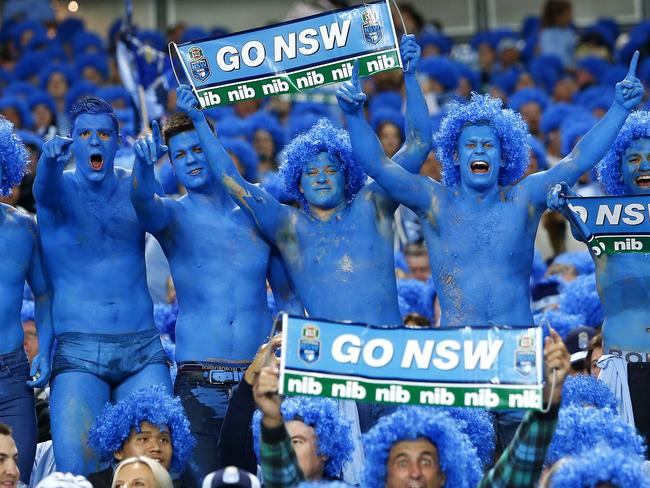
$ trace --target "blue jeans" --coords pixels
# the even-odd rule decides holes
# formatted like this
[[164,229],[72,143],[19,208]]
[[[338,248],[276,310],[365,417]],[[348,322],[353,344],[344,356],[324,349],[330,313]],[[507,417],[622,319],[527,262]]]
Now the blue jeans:
[[[204,477],[208,474],[221,468],[218,445],[221,429],[232,390],[239,382],[245,368],[240,364],[236,365],[241,371],[230,373],[225,382],[223,377],[213,376],[213,383],[210,383],[209,373],[193,372],[184,371],[183,364],[180,362],[174,388],[174,394],[180,398],[190,423],[190,429],[197,441],[191,461],[183,474],[183,480],[184,488],[200,488]],[[227,363],[214,363],[216,365],[227,365]],[[207,365],[213,363],[203,363]]]
[[0,421],[10,426],[13,432],[12,436],[20,453],[18,465],[20,470],[20,478],[24,483],[29,484],[30,477],[36,449],[37,439],[37,431],[35,409],[35,403],[33,389],[25,384],[29,379],[29,372],[30,368],[24,351],[22,347],[15,351],[0,356]]

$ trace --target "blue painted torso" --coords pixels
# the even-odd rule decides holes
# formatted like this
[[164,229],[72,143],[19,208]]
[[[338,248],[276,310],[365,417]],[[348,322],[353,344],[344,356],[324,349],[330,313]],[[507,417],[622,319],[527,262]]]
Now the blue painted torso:
[[130,200],[130,173],[117,167],[112,188],[103,187],[101,192],[94,192],[81,185],[74,171],[63,172],[63,196],[58,206],[52,209],[45,207],[38,209],[38,218],[44,251],[44,265],[53,288],[53,321],[55,334],[74,332],[116,334],[142,331],[153,328],[152,302],[148,292],[145,274],[144,245],[144,231],[138,221]]
[[21,347],[23,343],[23,331],[21,323],[21,309],[24,284],[28,275],[37,237],[36,232],[36,225],[30,216],[10,206],[0,203],[0,355],[11,352]]

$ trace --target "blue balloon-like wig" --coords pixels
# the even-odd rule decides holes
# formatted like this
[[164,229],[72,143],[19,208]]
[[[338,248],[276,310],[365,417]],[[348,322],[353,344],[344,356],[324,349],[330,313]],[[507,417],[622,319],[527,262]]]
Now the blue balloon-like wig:
[[644,472],[643,465],[644,459],[619,449],[614,449],[603,442],[594,448],[590,448],[580,453],[565,459],[557,468],[550,480],[550,488],[581,487],[593,487],[608,483],[619,488],[650,488],[650,479]]
[[443,120],[439,130],[434,137],[434,145],[436,149],[438,158],[442,164],[442,181],[445,186],[453,186],[460,183],[460,170],[454,163],[459,137],[463,128],[472,125],[489,125],[495,132],[501,143],[501,158],[505,165],[499,169],[499,184],[505,186],[513,183],[522,177],[529,163],[528,129],[520,114],[508,109],[504,109],[500,99],[473,93],[470,102],[466,104],[454,104]]
[[590,408],[574,404],[560,409],[559,418],[553,438],[546,455],[546,463],[549,467],[562,457],[578,454],[584,450],[592,447],[599,442],[606,442],[610,447],[623,449],[629,455],[644,455],[646,451],[646,446],[642,437],[633,426],[628,423],[613,410],[609,408]]
[[496,445],[496,436],[493,422],[491,417],[486,410],[478,408],[468,408],[454,407],[452,408],[443,408],[447,413],[456,420],[457,425],[461,432],[467,435],[472,444],[475,448],[481,464],[484,469],[491,465],[494,460],[494,453]]
[[591,406],[598,408],[609,408],[614,411],[618,411],[618,402],[615,395],[606,384],[590,375],[566,376],[564,383],[562,393],[562,407],[570,405]]
[[595,117],[586,114],[578,118],[570,117],[564,120],[560,127],[561,139],[561,151],[564,156],[569,155],[581,138],[595,125],[596,121]]
[[220,139],[221,142],[225,150],[237,157],[244,171],[243,177],[249,182],[254,183],[258,181],[258,167],[259,161],[258,156],[251,144],[244,140],[233,138],[224,138],[226,137]]
[[[281,404],[281,410],[284,421],[299,420],[310,427],[314,428],[318,445],[318,455],[323,455],[327,457],[325,463],[324,472],[327,476],[334,477],[339,475],[343,466],[351,457],[353,449],[350,424],[339,414],[337,403],[333,400],[314,397],[296,397],[286,397]],[[256,455],[260,459],[261,420],[262,414],[258,409],[254,415],[252,424],[254,444]]]
[[537,103],[540,107],[542,111],[546,108],[549,102],[549,97],[544,91],[536,88],[524,88],[514,93],[508,100],[508,104],[511,109],[519,112],[522,106],[528,103]]
[[574,251],[570,252],[565,252],[558,255],[554,258],[553,263],[554,264],[564,265],[573,267],[578,275],[581,275],[595,273],[595,265],[593,259],[588,251]]
[[561,336],[565,341],[572,330],[585,324],[585,318],[583,314],[569,314],[557,309],[549,309],[533,316],[535,325],[542,325],[547,324],[551,327]]
[[102,413],[96,417],[95,421],[89,432],[88,444],[105,461],[113,461],[113,453],[122,449],[124,443],[134,429],[139,432],[141,423],[146,421],[160,428],[164,426],[170,430],[173,453],[171,471],[181,473],[189,460],[196,442],[190,431],[190,425],[179,398],[168,395],[161,386],[151,386],[137,391],[115,404],[106,403]]
[[614,143],[601,162],[599,162],[596,168],[598,180],[606,193],[610,195],[624,195],[625,189],[621,173],[622,155],[634,141],[641,138],[650,138],[650,113],[646,111],[637,111],[630,114],[620,131]]
[[345,178],[345,196],[348,203],[352,201],[360,189],[365,185],[366,175],[361,166],[353,154],[348,133],[342,129],[338,129],[327,119],[320,119],[309,131],[296,137],[291,143],[286,146],[281,156],[280,174],[283,180],[286,191],[296,200],[302,204],[304,209],[308,209],[308,205],[304,196],[299,190],[300,180],[304,166],[324,151],[340,161]]
[[171,340],[175,342],[175,328],[178,315],[178,306],[176,302],[171,304],[163,303],[154,303],[154,324],[160,335],[170,335]]
[[11,193],[12,189],[20,183],[26,171],[28,160],[28,154],[24,145],[19,137],[14,130],[13,124],[5,118],[0,115],[0,165],[1,169],[0,192],[0,196],[7,196]]
[[[397,286],[398,298],[403,299],[399,301],[400,309],[400,314],[403,316],[414,312],[430,318],[431,314],[431,310],[427,313],[426,313],[423,300],[426,289],[425,283],[415,279],[399,279],[397,282]],[[428,307],[432,310],[432,304]]]
[[418,71],[422,74],[427,75],[430,79],[434,80],[440,84],[446,92],[453,90],[458,87],[460,75],[460,71],[456,63],[444,56],[431,56],[421,60],[418,67]]
[[600,299],[597,290],[595,274],[580,275],[575,279],[561,285],[560,290],[560,297],[559,304],[560,310],[573,315],[583,314],[585,318],[585,325],[592,327],[596,327],[602,324],[604,317],[604,313]]
[[246,121],[250,127],[249,140],[252,144],[255,133],[259,130],[263,130],[269,133],[274,143],[274,156],[281,151],[285,143],[285,134],[284,130],[276,118],[268,112],[264,111],[259,111],[246,119]]
[[387,463],[391,449],[396,442],[426,439],[436,446],[440,463],[440,468],[446,477],[445,486],[457,488],[472,488],[478,485],[481,475],[481,470],[476,450],[466,435],[462,433],[456,425],[456,421],[448,414],[441,410],[423,407],[401,407],[393,414],[380,418],[377,423],[363,438],[366,459],[364,468],[365,488],[384,488],[387,475]]

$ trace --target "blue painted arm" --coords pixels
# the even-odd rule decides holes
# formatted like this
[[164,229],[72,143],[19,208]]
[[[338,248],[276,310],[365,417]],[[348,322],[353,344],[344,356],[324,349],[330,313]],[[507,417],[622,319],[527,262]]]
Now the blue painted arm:
[[197,107],[198,101],[188,86],[182,84],[177,90],[177,108],[188,115],[192,121],[199,137],[204,152],[214,174],[217,183],[223,185],[224,188],[269,241],[274,244],[276,243],[276,234],[292,209],[286,205],[282,205],[262,188],[248,182],[242,177],[227,152],[211,129],[203,113]]
[[295,315],[304,315],[304,307],[299,296],[298,296],[278,250],[274,247],[272,247],[267,277],[273,293],[277,309]]
[[351,143],[355,156],[359,160],[367,174],[371,177],[383,188],[390,198],[407,206],[417,213],[421,213],[428,208],[430,199],[427,178],[413,174],[403,168],[386,156],[380,142],[372,129],[363,116],[362,107],[365,100],[365,94],[361,91],[358,74],[358,63],[355,62],[352,81],[344,84],[337,92],[338,102],[346,117]]
[[575,197],[580,196],[570,188],[566,182],[562,182],[553,187],[549,192],[547,196],[547,207],[551,210],[558,211],[563,214],[570,224],[571,231],[574,238],[585,243],[589,241],[591,237],[591,233],[587,227],[573,211],[569,207],[569,203],[566,197]]
[[72,139],[66,137],[57,136],[44,143],[42,149],[42,153],[37,164],[37,169],[33,187],[33,191],[35,199],[38,205],[49,207],[54,207],[61,203],[63,194],[63,170],[66,164],[72,157],[70,150]]
[[421,167],[428,155],[432,145],[432,127],[425,98],[416,76],[418,63],[420,59],[420,48],[416,41],[414,35],[403,35],[400,47],[403,64],[409,68],[404,72],[404,78],[406,93],[406,136],[405,143],[393,157],[394,162],[398,164],[410,172],[415,174],[419,173]]
[[154,234],[164,229],[169,224],[169,210],[160,196],[161,192],[160,186],[154,175],[154,163],[167,152],[167,147],[161,143],[162,139],[157,121],[153,120],[152,125],[153,135],[140,138],[134,146],[135,160],[131,180],[131,200],[139,221],[145,230]]
[[532,201],[541,206],[546,204],[546,196],[552,185],[565,181],[570,187],[579,181],[580,176],[593,167],[603,158],[613,143],[631,111],[639,104],[644,92],[642,83],[636,78],[635,73],[639,55],[637,50],[631,62],[628,73],[625,79],[616,85],[615,100],[606,114],[580,141],[569,155],[552,168],[544,172],[534,174],[524,180],[523,184],[528,190]]
[[38,387],[44,387],[49,380],[51,369],[50,361],[54,337],[52,318],[52,305],[51,294],[44,275],[41,260],[42,254],[40,240],[36,233],[33,253],[28,276],[28,282],[34,294],[35,320],[38,334],[39,352],[34,358],[32,362],[30,374],[35,380],[26,382],[29,386]]

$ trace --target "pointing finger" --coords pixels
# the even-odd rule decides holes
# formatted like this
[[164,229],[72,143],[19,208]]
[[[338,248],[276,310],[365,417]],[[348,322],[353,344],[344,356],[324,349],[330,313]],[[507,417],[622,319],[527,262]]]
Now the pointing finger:
[[628,72],[627,77],[635,77],[636,75],[636,70],[640,54],[638,50],[636,50],[634,54],[630,63]]
[[360,81],[359,78],[359,63],[358,59],[355,59],[353,65],[352,77],[351,81],[355,90],[360,91],[361,91]]

